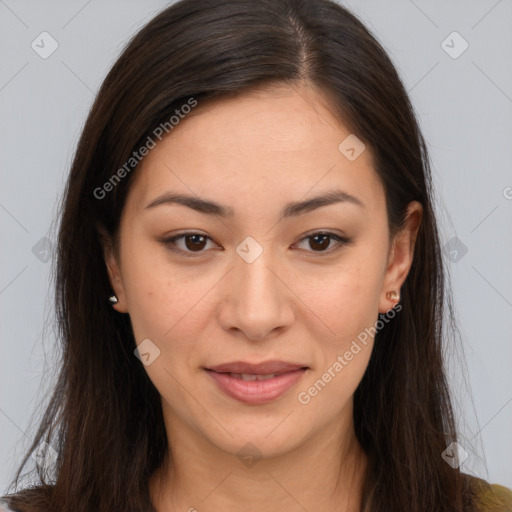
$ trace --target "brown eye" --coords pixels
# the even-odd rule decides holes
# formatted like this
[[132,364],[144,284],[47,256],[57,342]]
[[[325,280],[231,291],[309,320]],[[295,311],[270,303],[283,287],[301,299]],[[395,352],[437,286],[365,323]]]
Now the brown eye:
[[[205,249],[209,241],[213,241],[210,237],[201,233],[188,232],[176,235],[161,241],[170,251],[189,257],[199,256],[203,253],[207,252]],[[325,253],[330,254],[343,246],[351,243],[352,239],[347,238],[331,232],[316,232],[302,239],[301,244],[305,241],[309,241],[306,251],[322,255]],[[331,245],[333,240],[337,243]]]
[[[350,244],[352,240],[334,233],[328,232],[316,232],[302,239],[301,242],[308,241],[306,251],[315,253],[331,253],[342,247],[341,246]],[[334,247],[330,247],[332,239],[336,242]]]
[[310,247],[316,251],[317,250],[323,251],[324,250],[328,248],[330,244],[331,238],[329,235],[323,234],[318,234],[320,235],[315,235],[311,237],[310,238]]
[[[207,244],[207,242],[211,240],[209,236],[199,233],[192,233],[184,233],[162,240],[162,243],[171,251],[188,256],[192,256],[200,255],[204,250]],[[183,243],[177,243],[179,242],[185,242]]]
[[206,237],[202,235],[193,234],[191,235],[185,235],[184,238],[187,249],[194,251],[203,249],[206,244]]

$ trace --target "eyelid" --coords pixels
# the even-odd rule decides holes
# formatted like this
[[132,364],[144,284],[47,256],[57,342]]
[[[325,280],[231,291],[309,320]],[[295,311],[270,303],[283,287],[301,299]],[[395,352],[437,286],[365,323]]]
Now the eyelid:
[[304,235],[299,239],[298,243],[318,235],[325,235],[336,242],[336,245],[324,251],[305,250],[305,252],[314,257],[326,257],[335,253],[343,247],[351,244],[353,240],[345,235],[328,230],[324,230],[320,229],[309,232]]
[[[317,235],[326,235],[331,239],[336,241],[337,245],[324,251],[318,251],[306,250],[305,252],[312,254],[314,257],[318,257],[330,255],[345,246],[351,244],[354,240],[344,235],[328,230],[317,229],[301,236],[297,243],[302,242]],[[183,250],[175,247],[176,245],[176,240],[195,235],[203,236],[209,241],[215,242],[210,236],[203,232],[191,231],[187,231],[178,233],[169,237],[165,237],[160,240],[168,250],[182,255],[186,257],[198,257],[207,252],[206,250],[196,251],[198,252]]]
[[176,240],[183,238],[187,236],[197,235],[202,236],[208,240],[206,241],[214,241],[211,237],[205,233],[194,231],[186,231],[167,237],[165,237],[159,241],[161,241],[167,249],[175,253],[177,253],[186,257],[198,257],[207,252],[206,250],[197,251],[197,252],[190,251],[186,251],[182,249],[175,247],[176,243]]

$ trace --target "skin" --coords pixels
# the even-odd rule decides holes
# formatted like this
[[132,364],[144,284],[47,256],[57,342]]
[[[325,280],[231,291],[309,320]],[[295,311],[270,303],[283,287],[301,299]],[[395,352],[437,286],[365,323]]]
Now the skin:
[[[308,404],[298,403],[297,394],[311,387],[365,329],[375,325],[379,313],[387,313],[396,302],[386,298],[387,291],[400,289],[409,271],[422,212],[420,203],[410,202],[405,228],[390,239],[383,186],[373,167],[370,147],[352,162],[337,147],[351,133],[333,113],[321,92],[305,84],[258,89],[198,106],[143,159],[127,198],[121,219],[118,251],[107,242],[104,253],[111,283],[119,300],[114,309],[129,314],[137,344],[148,337],[161,353],[145,370],[160,393],[171,455],[150,481],[150,494],[158,512],[197,510],[204,512],[245,510],[252,511],[358,511],[367,459],[353,433],[353,394],[367,367],[373,344],[372,338]],[[231,361],[260,362],[278,359],[310,367],[296,386],[271,403],[247,406],[220,391],[203,368]],[[235,210],[232,219],[200,213],[180,204],[165,204],[145,210],[146,206],[165,192],[184,193],[215,201]],[[340,189],[358,198],[365,207],[346,202],[336,203],[279,221],[280,209],[288,202],[307,199],[327,191]],[[174,253],[160,240],[187,231],[200,232],[211,237],[194,252],[194,244],[180,238],[176,246],[200,256],[190,257]],[[249,264],[235,250],[247,236],[252,236],[264,251]],[[338,246],[335,239],[327,239],[323,248],[306,236],[325,230],[352,238],[352,243]],[[249,468],[236,455],[250,441],[262,456]]]

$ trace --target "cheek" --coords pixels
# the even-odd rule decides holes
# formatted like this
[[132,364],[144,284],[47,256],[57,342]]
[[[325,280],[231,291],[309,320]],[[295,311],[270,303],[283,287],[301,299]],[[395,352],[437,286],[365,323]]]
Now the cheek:
[[[307,384],[301,391],[305,392],[303,403],[310,400],[316,404],[312,407],[330,407],[334,404],[339,404],[338,412],[352,395],[365,373],[373,346],[374,328],[378,319],[378,307],[382,281],[382,264],[380,252],[374,247],[360,245],[346,260],[327,276],[317,278],[315,287],[311,289],[304,301],[323,322],[315,322],[319,327],[314,337],[317,341],[317,365]],[[302,292],[307,294],[305,285]]]
[[[221,300],[223,283],[219,283],[218,271],[194,271],[192,267],[173,265],[165,250],[152,243],[138,242],[132,232],[125,237],[126,263],[123,267],[123,277],[132,325],[137,343],[146,338],[157,340],[163,347],[165,340],[173,339],[173,344],[183,344],[184,351],[195,340],[200,339],[204,322],[216,306],[210,302],[216,297]],[[298,324],[306,322],[315,340],[326,340],[325,346],[342,348],[367,327],[374,324],[377,317],[381,280],[383,251],[367,240],[359,240],[358,245],[351,248],[335,263],[299,266],[283,278],[290,283],[294,294],[297,298],[296,311]]]
[[186,268],[181,269],[171,264],[165,251],[147,243],[149,249],[144,249],[140,243],[130,254],[124,273],[125,288],[132,327],[137,345],[147,337],[157,346],[166,364],[180,374],[197,357],[197,344],[204,336],[205,324],[212,312],[208,294],[216,285],[219,279],[217,274],[197,271]]
[[188,301],[183,294],[182,290],[186,283],[181,283],[179,275],[170,272],[170,267],[166,262],[165,256],[159,248],[155,249],[154,244],[134,243],[130,244],[131,240],[127,236],[126,245],[126,263],[123,268],[123,279],[125,287],[128,308],[133,329],[137,342],[144,338],[148,338],[161,341],[169,330],[185,315]]
[[318,324],[323,326],[323,338],[331,344],[345,343],[350,338],[376,321],[378,314],[378,305],[382,282],[381,269],[376,257],[374,262],[368,257],[363,256],[365,251],[355,251],[343,263],[335,266],[327,272],[323,268],[313,272],[303,273],[294,284],[294,291],[321,322]]
[[378,318],[379,273],[362,264],[352,266],[324,283],[324,294],[317,293],[309,297],[312,307],[322,320],[323,326],[318,328],[315,338],[317,342],[317,355],[315,369],[298,392],[297,399],[300,404],[305,407],[304,412],[315,417],[335,417],[347,404],[360,382],[366,370],[372,352],[374,336],[373,328]]

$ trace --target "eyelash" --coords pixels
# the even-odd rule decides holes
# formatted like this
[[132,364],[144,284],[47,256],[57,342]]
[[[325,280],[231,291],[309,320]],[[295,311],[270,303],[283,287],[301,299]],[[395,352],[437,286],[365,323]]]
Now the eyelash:
[[[210,237],[202,233],[194,232],[185,232],[187,233],[182,233],[169,238],[163,239],[160,241],[171,251],[183,255],[186,257],[198,257],[203,253],[207,251],[203,250],[195,252],[182,250],[176,247],[176,241],[179,239],[195,235],[202,236],[208,240],[212,240]],[[330,255],[338,250],[343,246],[351,244],[353,240],[331,232],[323,231],[317,231],[302,238],[300,242],[314,237],[320,235],[326,236],[331,239],[335,240],[338,244],[338,246],[329,249],[325,251],[305,251],[307,252],[311,252],[317,256]]]

